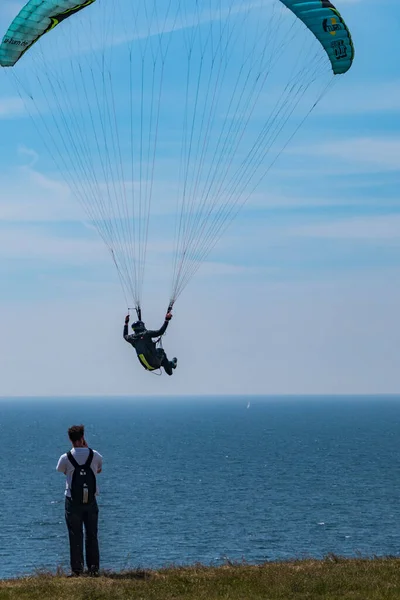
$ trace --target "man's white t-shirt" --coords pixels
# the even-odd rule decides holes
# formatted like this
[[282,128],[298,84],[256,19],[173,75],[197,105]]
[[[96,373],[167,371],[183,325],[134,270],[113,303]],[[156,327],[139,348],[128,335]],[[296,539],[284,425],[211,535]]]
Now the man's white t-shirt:
[[[65,496],[71,498],[71,490],[72,478],[75,468],[69,460],[66,452],[60,458],[57,465],[56,470],[65,474],[66,476],[66,483]],[[79,465],[83,465],[89,457],[89,448],[85,447],[81,448],[72,448],[71,453]],[[96,481],[97,483],[97,474],[101,471],[102,465],[102,456],[95,450],[93,450],[93,457],[91,467],[96,477]],[[96,496],[99,492],[99,489],[96,482]]]

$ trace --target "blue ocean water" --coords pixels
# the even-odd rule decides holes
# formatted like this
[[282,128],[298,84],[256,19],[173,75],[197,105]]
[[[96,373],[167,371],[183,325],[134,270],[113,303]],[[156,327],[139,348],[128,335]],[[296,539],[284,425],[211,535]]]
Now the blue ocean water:
[[66,431],[71,424],[85,423],[87,442],[104,456],[104,466],[99,481],[101,567],[113,569],[195,563],[218,564],[228,559],[257,563],[269,560],[324,556],[331,552],[343,555],[399,555],[400,549],[400,397],[282,398],[210,397],[178,399],[37,399],[0,401],[0,579],[45,569],[55,570],[59,564],[68,570],[69,553],[64,514],[64,476],[54,470],[58,459],[69,447]]

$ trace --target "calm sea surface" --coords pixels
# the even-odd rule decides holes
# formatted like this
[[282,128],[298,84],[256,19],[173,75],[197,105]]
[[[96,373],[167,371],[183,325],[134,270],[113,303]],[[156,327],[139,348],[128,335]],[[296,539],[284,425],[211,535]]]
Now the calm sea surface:
[[251,563],[308,556],[321,557],[331,552],[343,555],[400,555],[400,397],[316,398],[226,398],[148,399],[69,399],[0,401],[0,578],[13,577],[40,569],[55,570],[59,564],[68,570],[69,552],[64,515],[64,476],[54,470],[59,456],[70,448],[65,431],[72,424],[85,423],[88,444],[104,456],[103,472],[99,477],[100,534],[101,567],[116,569],[200,562],[210,564],[243,559]]

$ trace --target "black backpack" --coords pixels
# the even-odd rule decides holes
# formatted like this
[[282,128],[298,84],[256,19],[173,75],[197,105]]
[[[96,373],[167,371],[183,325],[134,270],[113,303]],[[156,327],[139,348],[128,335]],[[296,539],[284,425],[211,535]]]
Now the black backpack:
[[71,497],[73,502],[79,504],[89,504],[94,500],[96,491],[96,478],[91,466],[94,454],[92,449],[89,449],[89,455],[87,460],[83,465],[79,465],[73,456],[71,452],[66,453],[69,460],[74,467],[74,472],[72,477],[71,492]]

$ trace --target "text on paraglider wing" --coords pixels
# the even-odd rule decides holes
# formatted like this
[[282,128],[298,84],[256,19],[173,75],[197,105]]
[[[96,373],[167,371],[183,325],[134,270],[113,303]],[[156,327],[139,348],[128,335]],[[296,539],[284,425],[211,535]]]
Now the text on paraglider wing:
[[348,57],[347,47],[344,40],[336,40],[331,43],[331,46],[334,50],[336,57],[338,60],[343,59]]
[[24,47],[28,46],[30,42],[25,40],[18,40],[11,38],[4,38],[3,41],[4,44],[8,44],[20,46]]
[[333,17],[329,18],[331,19],[324,19],[323,22],[323,27],[324,31],[331,34],[332,35],[336,35],[336,32],[344,29],[344,27],[341,23],[337,21],[337,18]]

